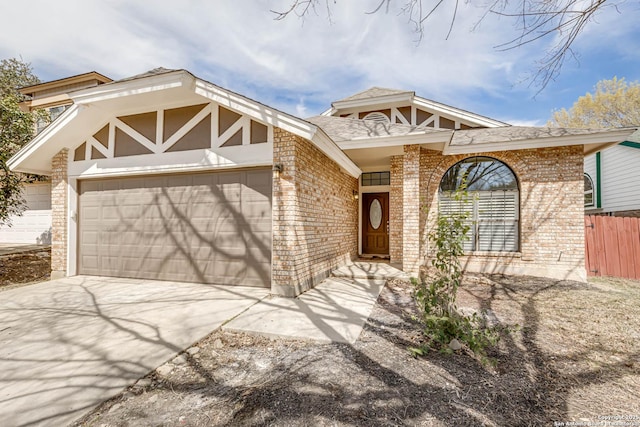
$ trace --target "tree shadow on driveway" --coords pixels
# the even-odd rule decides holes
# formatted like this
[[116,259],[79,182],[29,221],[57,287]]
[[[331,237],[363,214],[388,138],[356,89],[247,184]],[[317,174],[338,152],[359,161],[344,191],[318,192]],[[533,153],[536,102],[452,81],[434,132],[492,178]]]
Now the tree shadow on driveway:
[[[219,331],[197,344],[198,352],[187,356],[183,365],[169,364],[170,373],[150,375],[148,384],[131,388],[128,392],[104,404],[85,420],[86,424],[137,425],[432,425],[476,426],[481,425],[553,425],[553,421],[567,421],[585,418],[597,420],[597,415],[612,415],[624,410],[634,414],[639,410],[635,395],[640,391],[637,344],[617,353],[620,359],[607,359],[594,368],[594,355],[603,350],[598,331],[590,331],[594,338],[591,343],[575,341],[570,333],[564,333],[565,349],[549,342],[558,339],[551,334],[557,317],[565,319],[567,327],[578,327],[558,303],[576,297],[575,306],[593,314],[604,308],[597,305],[598,299],[606,304],[612,294],[582,284],[527,278],[520,285],[497,276],[487,282],[463,286],[460,301],[467,306],[492,309],[504,324],[521,324],[520,330],[504,337],[499,347],[489,354],[497,360],[497,368],[485,367],[468,354],[447,355],[432,353],[421,359],[412,358],[406,348],[421,339],[408,285],[393,281],[385,288],[361,336],[355,344],[317,344],[301,341],[276,339]],[[623,391],[611,398],[600,388]],[[580,327],[590,326],[581,320]],[[598,409],[589,411],[589,405]]]
[[266,290],[257,288],[229,287],[180,283],[77,276],[3,292],[0,304],[0,386],[0,417],[4,426],[33,425],[63,425],[71,422],[92,407],[116,394],[175,354],[220,326],[222,322],[242,311],[268,294]]

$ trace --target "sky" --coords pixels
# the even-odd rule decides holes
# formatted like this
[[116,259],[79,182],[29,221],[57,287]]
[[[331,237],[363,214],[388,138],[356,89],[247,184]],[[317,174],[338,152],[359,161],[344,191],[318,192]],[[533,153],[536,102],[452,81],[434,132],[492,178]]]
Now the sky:
[[391,0],[389,9],[370,14],[381,0],[329,0],[331,18],[327,14],[325,0],[320,0],[320,7],[303,18],[293,15],[278,21],[272,10],[287,10],[293,0],[61,0],[6,1],[0,8],[0,59],[17,57],[31,64],[36,75],[44,82],[96,70],[113,79],[128,77],[158,67],[188,70],[200,78],[302,118],[316,115],[330,107],[331,103],[373,86],[415,91],[420,96],[516,125],[544,126],[555,109],[568,108],[581,96],[592,90],[597,81],[615,76],[632,81],[640,80],[640,2],[619,0],[617,7],[604,7],[572,46],[576,57],[567,60],[558,78],[542,90],[531,83],[530,77],[536,70],[536,63],[556,40],[550,37],[513,50],[500,51],[497,46],[519,35],[514,19],[489,15],[482,20],[484,0],[460,2],[451,34],[447,37],[453,14],[453,2],[445,3],[427,20],[424,37],[419,43],[417,34],[400,7],[408,0]]

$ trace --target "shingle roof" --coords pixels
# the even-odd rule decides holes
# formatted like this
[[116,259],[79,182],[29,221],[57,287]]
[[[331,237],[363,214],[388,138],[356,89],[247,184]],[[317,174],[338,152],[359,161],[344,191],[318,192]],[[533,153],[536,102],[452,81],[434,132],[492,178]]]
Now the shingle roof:
[[492,143],[496,143],[535,139],[553,138],[567,136],[591,135],[601,133],[609,132],[613,129],[584,129],[562,128],[538,127],[508,126],[503,127],[489,128],[478,128],[455,131],[450,144],[452,146],[478,145]]
[[413,134],[442,133],[449,133],[453,131],[446,129],[435,129],[402,124],[381,123],[376,121],[328,116],[314,116],[305,120],[321,128],[330,138],[336,142],[341,142],[361,138],[368,138],[398,136]]
[[395,95],[402,94],[414,94],[414,91],[409,91],[393,89],[377,87],[373,87],[361,92],[360,92],[348,97],[334,102],[342,102],[359,100],[368,99],[385,96]]
[[152,76],[164,74],[176,71],[179,69],[169,69],[162,67],[158,67],[143,73],[128,77],[115,81],[114,83],[124,82]]

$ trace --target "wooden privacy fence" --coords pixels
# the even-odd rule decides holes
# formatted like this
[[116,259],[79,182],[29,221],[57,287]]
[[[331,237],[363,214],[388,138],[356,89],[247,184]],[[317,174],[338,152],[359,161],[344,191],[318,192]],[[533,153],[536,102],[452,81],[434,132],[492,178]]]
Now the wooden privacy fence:
[[587,274],[591,276],[610,276],[636,279],[640,279],[640,218],[615,217],[590,215],[585,217],[586,264]]

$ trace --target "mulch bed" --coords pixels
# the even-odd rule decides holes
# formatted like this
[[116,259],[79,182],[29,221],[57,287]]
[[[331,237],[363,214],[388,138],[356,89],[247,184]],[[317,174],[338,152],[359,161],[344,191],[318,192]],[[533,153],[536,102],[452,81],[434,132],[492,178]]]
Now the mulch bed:
[[51,248],[44,248],[25,252],[0,256],[0,289],[4,289],[21,285],[44,281],[49,279],[51,271]]
[[640,309],[640,282],[600,279],[588,284],[527,277],[468,276],[459,292],[458,305],[465,308],[491,310],[501,323],[518,329],[504,336],[498,346],[489,352],[496,366],[485,366],[464,349],[451,355],[434,352],[416,360],[406,348],[422,341],[409,283],[392,280],[383,291],[356,345],[336,344],[321,345],[295,340],[275,339],[217,331],[86,416],[78,425],[97,426],[205,426],[239,425],[336,426],[357,425],[378,426],[401,425],[446,426],[510,425],[525,426],[551,425],[555,422],[597,422],[607,417],[640,415]]

